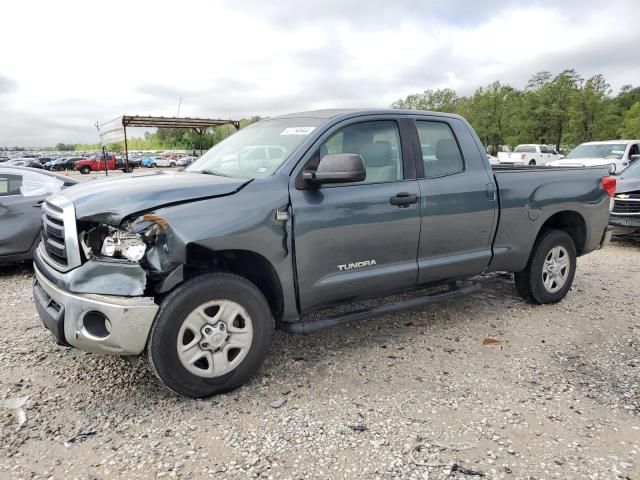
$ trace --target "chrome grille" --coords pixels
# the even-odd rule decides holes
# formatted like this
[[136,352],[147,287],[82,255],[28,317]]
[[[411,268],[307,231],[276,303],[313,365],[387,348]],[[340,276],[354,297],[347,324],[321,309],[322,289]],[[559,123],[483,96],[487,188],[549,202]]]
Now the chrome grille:
[[41,252],[45,260],[53,267],[61,271],[67,271],[81,264],[75,221],[75,210],[72,203],[64,197],[56,195],[49,198],[42,206],[42,237]]
[[632,197],[636,197],[636,195],[628,195],[629,198],[614,198],[614,205],[611,214],[616,215],[640,215],[640,198],[630,198]]

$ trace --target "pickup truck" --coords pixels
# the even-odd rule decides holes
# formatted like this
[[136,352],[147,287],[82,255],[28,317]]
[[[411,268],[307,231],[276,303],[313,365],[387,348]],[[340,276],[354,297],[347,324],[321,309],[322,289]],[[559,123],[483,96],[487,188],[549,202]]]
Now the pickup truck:
[[540,144],[524,144],[516,146],[513,152],[498,152],[498,162],[500,163],[518,165],[529,165],[533,166],[538,165],[544,165],[556,160],[563,158],[562,154],[557,153],[553,147]]
[[579,145],[568,154],[564,159],[555,161],[549,164],[552,166],[576,166],[580,167],[599,166],[606,166],[611,174],[619,174],[630,165],[640,159],[640,140],[611,140],[607,141],[599,141],[587,142]]
[[[77,161],[75,164],[76,170],[80,171],[83,174],[88,174],[92,172],[105,171],[105,159],[103,155],[95,155],[97,156]],[[127,172],[131,173],[133,171],[134,167],[131,162],[127,171],[124,162],[119,162],[114,154],[107,154],[106,163],[107,170],[121,170],[126,173]]]
[[[616,182],[604,168],[491,167],[479,138],[463,118],[450,114],[395,110],[324,110],[275,117],[246,127],[213,147],[184,171],[149,171],[144,174],[77,185],[47,199],[43,207],[42,241],[35,254],[34,298],[39,315],[58,343],[93,352],[135,357],[144,353],[156,375],[168,389],[188,397],[206,397],[238,387],[254,375],[266,356],[275,326],[294,333],[307,333],[468,293],[478,285],[468,279],[488,271],[515,272],[515,289],[528,301],[540,304],[558,302],[569,292],[576,270],[576,258],[597,249],[609,240],[609,208]],[[279,146],[285,154],[244,163],[241,153],[256,145]],[[392,301],[383,297],[405,292]]]

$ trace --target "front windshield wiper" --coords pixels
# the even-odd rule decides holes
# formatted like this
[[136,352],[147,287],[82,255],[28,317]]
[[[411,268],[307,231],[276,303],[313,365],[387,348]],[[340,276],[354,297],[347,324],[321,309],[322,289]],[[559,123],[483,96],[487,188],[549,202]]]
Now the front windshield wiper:
[[227,177],[231,178],[231,176],[224,173],[220,172],[216,170],[209,169],[206,169],[197,171],[199,173],[218,176]]

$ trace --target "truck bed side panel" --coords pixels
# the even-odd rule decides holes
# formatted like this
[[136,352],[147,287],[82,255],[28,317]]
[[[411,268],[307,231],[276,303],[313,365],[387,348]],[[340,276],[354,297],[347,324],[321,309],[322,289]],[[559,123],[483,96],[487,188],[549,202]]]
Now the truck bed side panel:
[[586,228],[586,236],[583,249],[578,248],[578,255],[588,253],[598,247],[609,218],[609,198],[602,185],[601,178],[607,175],[607,170],[602,168],[546,168],[534,168],[496,169],[494,173],[499,190],[500,208],[500,217],[493,248],[494,256],[489,266],[489,271],[519,271],[524,270],[535,241],[543,225],[554,215],[561,212],[574,212],[581,216]]

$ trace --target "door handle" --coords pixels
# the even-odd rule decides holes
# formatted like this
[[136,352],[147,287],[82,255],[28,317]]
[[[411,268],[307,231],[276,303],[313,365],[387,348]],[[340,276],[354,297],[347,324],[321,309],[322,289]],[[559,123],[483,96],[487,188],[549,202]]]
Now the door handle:
[[418,202],[418,196],[414,194],[410,194],[409,192],[401,192],[396,195],[390,198],[390,204],[395,205],[401,208],[407,207],[411,204],[414,204]]

